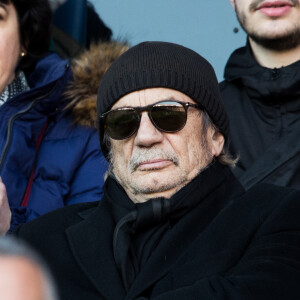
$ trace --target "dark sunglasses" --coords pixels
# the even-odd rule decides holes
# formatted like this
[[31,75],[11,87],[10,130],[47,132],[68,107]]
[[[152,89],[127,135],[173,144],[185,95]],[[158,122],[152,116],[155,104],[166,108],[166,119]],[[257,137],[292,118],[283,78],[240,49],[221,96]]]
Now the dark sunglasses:
[[142,112],[147,111],[152,124],[159,130],[163,132],[172,133],[178,132],[185,126],[187,119],[187,112],[189,107],[193,107],[198,109],[202,109],[201,105],[171,100],[166,100],[142,107],[123,107],[108,111],[100,116],[101,119],[104,125],[104,129],[112,139],[120,140],[128,138],[134,134],[138,129],[140,124]]

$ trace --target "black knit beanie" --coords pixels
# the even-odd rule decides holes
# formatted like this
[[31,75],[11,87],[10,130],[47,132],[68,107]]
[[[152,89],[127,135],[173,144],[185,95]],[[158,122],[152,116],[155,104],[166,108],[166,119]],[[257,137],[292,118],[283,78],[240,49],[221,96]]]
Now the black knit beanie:
[[98,92],[97,106],[98,116],[98,125],[101,148],[104,155],[108,155],[108,150],[103,140],[104,135],[103,128],[99,116],[106,112],[123,96],[135,91],[150,88],[159,87],[170,88],[184,93],[202,106],[211,118],[214,124],[221,132],[227,141],[229,125],[229,120],[224,108],[221,98],[217,79],[214,71],[211,65],[201,56],[192,50],[176,44],[164,42],[143,42],[131,48],[119,57],[109,68],[102,78]]

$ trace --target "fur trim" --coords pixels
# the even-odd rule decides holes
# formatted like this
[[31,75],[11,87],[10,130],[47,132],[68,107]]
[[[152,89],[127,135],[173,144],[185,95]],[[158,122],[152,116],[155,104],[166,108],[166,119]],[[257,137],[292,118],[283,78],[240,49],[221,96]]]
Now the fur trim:
[[97,111],[96,107],[97,101],[97,95],[99,84],[103,75],[110,65],[124,52],[130,48],[126,43],[112,42],[102,42],[97,44],[91,45],[90,49],[85,51],[77,57],[71,61],[74,80],[68,84],[65,94],[72,101],[67,105],[66,109],[71,109],[75,124],[92,127],[97,127]]

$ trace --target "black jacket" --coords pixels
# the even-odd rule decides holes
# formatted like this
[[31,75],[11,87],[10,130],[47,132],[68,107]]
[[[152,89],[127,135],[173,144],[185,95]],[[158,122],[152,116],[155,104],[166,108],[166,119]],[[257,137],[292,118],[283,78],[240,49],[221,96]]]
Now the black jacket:
[[230,143],[232,151],[240,155],[240,161],[234,172],[246,189],[258,182],[267,182],[282,186],[287,186],[300,189],[300,67],[300,61],[286,67],[278,69],[270,69],[260,66],[253,56],[249,44],[235,51],[231,56],[226,66],[224,75],[225,79],[220,85],[222,96],[231,121],[230,130]]
[[[128,299],[180,300],[184,299],[265,300],[300,299],[300,224],[299,220],[300,196],[298,191],[263,184],[254,187],[246,193],[227,168],[213,168],[207,189],[199,180],[199,194],[204,187],[206,197],[199,197],[199,203],[191,210],[183,216],[166,232],[127,292],[126,293],[113,256],[113,235],[116,225],[106,197],[98,204],[93,203],[70,206],[43,216],[20,227],[15,234],[24,239],[41,252],[48,262],[58,282],[62,300],[66,299],[109,299],[113,300]],[[185,201],[189,201],[188,194]]]

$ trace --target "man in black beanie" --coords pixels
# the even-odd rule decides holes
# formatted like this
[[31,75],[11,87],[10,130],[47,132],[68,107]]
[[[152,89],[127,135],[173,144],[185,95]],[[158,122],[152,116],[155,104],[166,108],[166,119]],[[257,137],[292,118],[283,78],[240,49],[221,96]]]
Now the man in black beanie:
[[70,206],[44,216],[18,228],[15,234],[26,240],[44,256],[57,280],[62,299],[153,299],[158,300],[175,299],[265,299],[300,299],[300,224],[299,220],[300,194],[296,191],[265,184],[258,185],[246,192],[231,173],[230,168],[235,162],[225,149],[228,142],[228,119],[221,102],[217,80],[210,64],[198,54],[189,49],[175,44],[160,42],[146,42],[129,49],[108,69],[101,82],[98,95],[98,116],[100,144],[110,164],[104,190],[104,198],[97,204],[93,203]]

